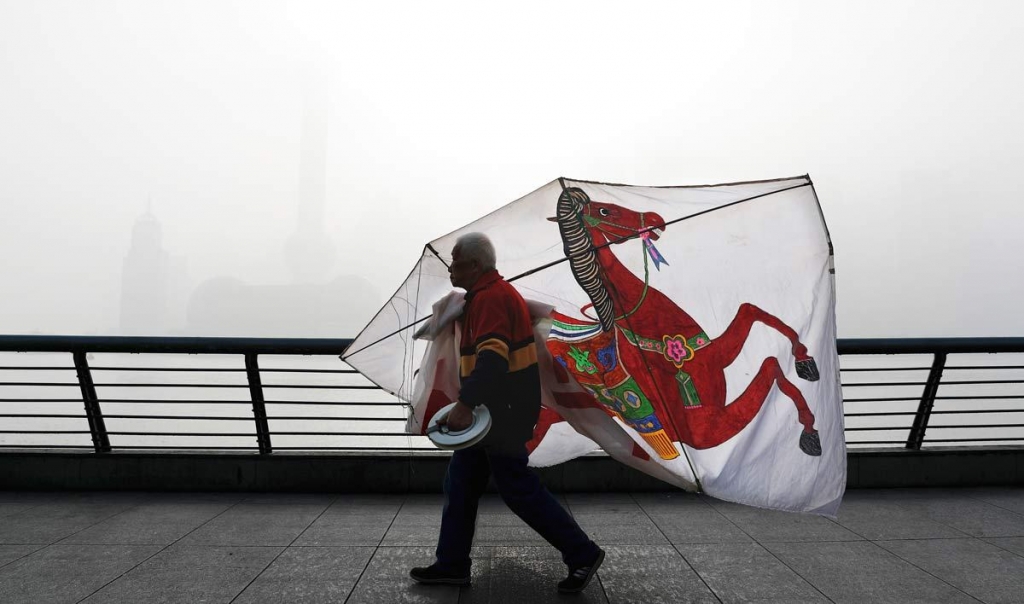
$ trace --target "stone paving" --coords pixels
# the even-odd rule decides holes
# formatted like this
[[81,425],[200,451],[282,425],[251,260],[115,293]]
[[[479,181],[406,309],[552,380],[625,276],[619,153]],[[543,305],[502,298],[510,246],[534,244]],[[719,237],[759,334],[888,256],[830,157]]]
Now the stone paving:
[[559,596],[554,585],[566,572],[556,553],[491,495],[481,505],[471,587],[421,587],[408,578],[409,567],[430,563],[439,522],[441,495],[234,494],[218,493],[0,492],[0,604],[120,603],[455,603],[632,602],[643,603],[726,602],[1024,602],[1024,488],[860,490],[847,493],[837,522],[819,517],[766,511],[683,493],[569,494],[561,498],[581,524],[608,553],[596,579],[581,596]]

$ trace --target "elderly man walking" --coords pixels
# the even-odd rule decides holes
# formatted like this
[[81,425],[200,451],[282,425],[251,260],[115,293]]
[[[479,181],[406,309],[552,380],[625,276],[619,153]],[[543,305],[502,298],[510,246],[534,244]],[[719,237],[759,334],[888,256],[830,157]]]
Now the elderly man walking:
[[452,251],[452,262],[449,268],[452,285],[467,290],[462,322],[459,402],[445,420],[453,432],[470,426],[474,406],[486,405],[492,416],[492,428],[481,443],[453,453],[444,481],[445,502],[435,564],[412,569],[410,576],[423,584],[469,585],[470,581],[470,555],[479,501],[491,474],[504,502],[521,519],[561,552],[569,575],[557,585],[561,593],[578,593],[589,584],[604,558],[604,552],[582,530],[527,466],[528,456],[525,445],[530,439],[539,414],[541,394],[536,345],[529,312],[522,295],[495,270],[496,258],[493,245],[484,234],[472,233],[459,237]]

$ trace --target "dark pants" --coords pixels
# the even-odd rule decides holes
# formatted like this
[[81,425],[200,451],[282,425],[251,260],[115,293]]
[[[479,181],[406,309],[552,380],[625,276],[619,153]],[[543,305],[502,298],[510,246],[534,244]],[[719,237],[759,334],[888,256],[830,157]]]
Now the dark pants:
[[444,482],[445,501],[440,534],[436,555],[439,565],[444,569],[459,573],[468,572],[471,564],[470,555],[479,502],[492,472],[500,495],[511,510],[552,545],[560,551],[564,562],[571,568],[588,565],[597,556],[598,546],[592,542],[568,513],[541,483],[538,478],[527,466],[528,457],[524,448],[520,454],[500,454],[487,447],[477,445],[454,453],[448,466]]

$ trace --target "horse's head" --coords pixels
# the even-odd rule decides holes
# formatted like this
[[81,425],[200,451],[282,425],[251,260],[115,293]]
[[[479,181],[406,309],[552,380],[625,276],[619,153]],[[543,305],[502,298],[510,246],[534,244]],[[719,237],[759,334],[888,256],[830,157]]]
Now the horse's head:
[[665,221],[661,216],[653,212],[637,212],[612,203],[593,202],[585,192],[578,188],[568,188],[560,195],[558,206],[558,216],[548,220],[563,221],[574,218],[581,221],[595,243],[620,243],[648,233],[651,239],[657,240],[665,227]]
[[607,241],[611,243],[619,243],[649,233],[650,239],[657,240],[665,227],[665,222],[661,216],[652,212],[639,212],[609,203],[592,202],[583,207],[581,216],[595,240],[600,241],[599,234]]
[[617,262],[606,246],[611,243],[618,243],[642,236],[657,239],[666,225],[660,216],[652,212],[637,212],[614,204],[593,202],[581,188],[572,187],[564,190],[559,196],[556,208],[556,217],[549,219],[558,223],[566,257],[569,261],[573,276],[590,298],[604,331],[613,330],[615,320],[615,308],[598,268],[600,262],[599,254],[608,262]]

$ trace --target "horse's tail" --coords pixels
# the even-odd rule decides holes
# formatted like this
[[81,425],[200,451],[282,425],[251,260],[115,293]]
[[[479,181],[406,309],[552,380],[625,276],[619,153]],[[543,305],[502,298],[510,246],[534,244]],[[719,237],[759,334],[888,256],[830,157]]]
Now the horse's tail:
[[556,216],[566,256],[569,261],[574,278],[589,297],[592,303],[604,331],[612,331],[614,324],[614,310],[613,303],[606,288],[599,277],[599,266],[591,237],[584,224],[581,214],[584,205],[590,203],[590,199],[582,189],[573,187],[563,190],[558,200]]

